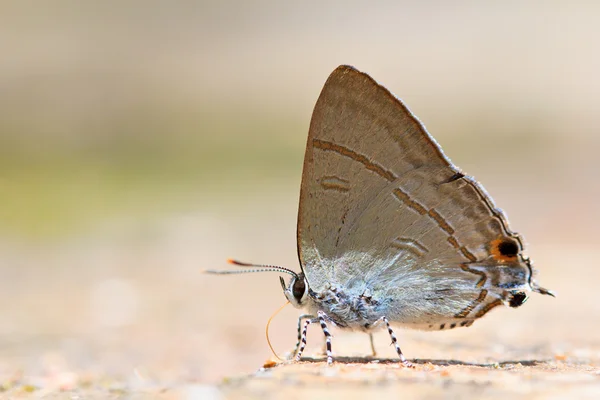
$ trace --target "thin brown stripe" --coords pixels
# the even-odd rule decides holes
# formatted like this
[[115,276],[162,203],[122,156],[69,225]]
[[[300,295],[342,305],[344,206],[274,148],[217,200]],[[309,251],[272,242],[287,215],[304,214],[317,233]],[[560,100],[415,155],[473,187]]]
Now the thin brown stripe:
[[392,172],[385,169],[381,166],[373,162],[367,157],[354,151],[349,148],[330,142],[317,139],[313,139],[313,146],[322,150],[335,152],[343,156],[347,157],[364,165],[369,170],[371,170],[390,182],[395,180],[396,176]]
[[485,273],[481,271],[470,268],[466,265],[465,264],[461,264],[461,269],[465,270],[464,271],[472,273],[481,276],[480,280],[477,282],[476,286],[478,287],[482,287],[485,283],[487,279],[487,277]]
[[499,305],[503,304],[502,300],[498,299],[496,299],[478,311],[474,318],[480,318],[490,311],[490,310]]
[[324,189],[329,190],[334,190],[340,192],[346,193],[350,190],[348,187],[337,184],[325,182],[321,182],[321,185]]
[[430,209],[428,213],[429,216],[435,220],[440,227],[450,235],[453,235],[455,231],[454,230],[444,219],[435,209]]
[[473,262],[477,261],[476,257],[468,250],[463,246],[460,249],[464,256],[468,259]]
[[485,288],[480,293],[478,297],[468,306],[463,309],[462,311],[455,315],[455,318],[463,318],[467,317],[470,312],[478,305],[482,302],[483,302],[488,292]]
[[460,245],[455,237],[451,236],[450,235],[447,239],[450,244],[455,248],[461,251],[461,252],[466,258],[472,262],[473,262],[477,261],[476,257],[463,246],[460,246]]
[[409,195],[398,188],[397,188],[393,190],[393,192],[398,199],[403,202],[409,207],[413,209],[419,213],[419,214],[423,215],[427,214],[427,211],[423,206],[416,202],[411,199]]
[[406,238],[398,237],[391,242],[391,246],[395,247],[395,248],[408,250],[419,257],[423,257],[422,256],[429,251],[425,246],[416,240]]
[[460,246],[457,240],[453,236],[449,236],[447,240],[452,246],[458,249],[460,248]]
[[346,192],[350,191],[350,183],[348,180],[335,176],[324,176],[319,179],[321,186],[325,189],[329,190],[333,190],[341,192]]

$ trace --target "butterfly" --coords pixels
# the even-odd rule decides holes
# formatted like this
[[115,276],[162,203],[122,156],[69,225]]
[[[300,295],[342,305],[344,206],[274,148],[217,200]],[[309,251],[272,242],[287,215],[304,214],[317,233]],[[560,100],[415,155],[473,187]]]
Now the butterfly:
[[370,334],[375,328],[387,329],[401,362],[410,367],[401,350],[391,325],[426,330],[441,330],[468,326],[498,306],[520,307],[532,292],[555,296],[552,292],[537,285],[533,263],[524,254],[524,243],[521,236],[510,230],[507,219],[480,184],[451,163],[435,140],[402,102],[368,75],[350,66],[339,66],[328,78],[317,101],[311,121],[303,168],[297,230],[297,244],[301,270],[298,274],[288,268],[232,262],[252,269],[229,271],[209,271],[215,273],[232,273],[273,271],[292,275],[288,284],[280,277],[285,297],[296,307],[305,310],[298,320],[298,342],[294,351],[299,361],[304,350],[308,326],[318,322],[325,336],[328,365],[333,361],[329,327],[364,331]]

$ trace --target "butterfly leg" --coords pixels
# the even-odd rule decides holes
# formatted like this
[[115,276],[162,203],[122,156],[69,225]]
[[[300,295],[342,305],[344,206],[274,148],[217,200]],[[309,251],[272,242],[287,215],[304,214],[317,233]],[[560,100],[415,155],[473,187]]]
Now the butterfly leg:
[[377,354],[376,351],[374,344],[374,340],[373,335],[370,331],[368,334],[369,334],[370,344],[372,353],[372,357],[376,357]]
[[300,345],[298,351],[297,351],[295,360],[300,362],[301,357],[306,345],[306,341],[307,331],[308,325],[309,325],[314,322],[318,322],[319,321],[318,317],[313,319],[307,319],[305,320],[303,329],[300,338]]
[[331,338],[332,336],[329,331],[327,325],[325,321],[326,315],[323,311],[318,311],[318,318],[322,329],[326,339],[326,348],[327,360],[327,364],[330,365],[332,364],[332,357]]
[[397,340],[396,336],[391,327],[387,318],[382,316],[381,320],[386,324],[387,329],[392,341],[392,343],[395,347],[397,353],[400,359],[404,366],[408,367],[412,367],[414,365],[408,361],[406,359],[403,354],[397,341]]
[[[298,352],[300,348],[302,340],[302,321],[306,319],[312,319],[316,318],[312,315],[308,314],[301,314],[298,319],[297,332],[298,334],[297,343],[290,357],[291,358],[293,358]],[[305,334],[304,337],[306,336]]]
[[296,356],[296,361],[300,361],[301,356],[304,350],[306,345],[306,341],[307,329],[310,324],[315,322],[319,322],[325,336],[326,340],[327,365],[332,365],[331,335],[328,329],[326,321],[326,314],[320,310],[318,313],[318,318],[305,320],[304,327],[301,334],[300,347]]

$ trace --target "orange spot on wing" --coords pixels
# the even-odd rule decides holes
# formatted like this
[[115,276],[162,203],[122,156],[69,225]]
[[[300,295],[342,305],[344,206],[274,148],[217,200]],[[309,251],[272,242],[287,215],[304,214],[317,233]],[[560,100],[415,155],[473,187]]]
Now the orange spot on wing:
[[[494,259],[498,261],[503,262],[516,261],[518,253],[518,248],[517,244],[513,240],[509,238],[501,237],[490,242],[489,250]],[[501,251],[501,246],[505,246],[508,244],[511,246],[515,246],[517,250],[516,252],[508,254]]]

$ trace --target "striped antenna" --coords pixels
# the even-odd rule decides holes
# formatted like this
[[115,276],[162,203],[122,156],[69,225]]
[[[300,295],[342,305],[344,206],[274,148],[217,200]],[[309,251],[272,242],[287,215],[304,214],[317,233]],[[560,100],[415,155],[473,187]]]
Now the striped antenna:
[[251,267],[254,269],[240,270],[208,270],[204,271],[205,273],[216,274],[241,274],[245,273],[266,272],[280,272],[288,274],[298,278],[298,274],[289,269],[279,266],[265,265],[246,263],[231,259],[227,260],[230,264],[242,267]]

